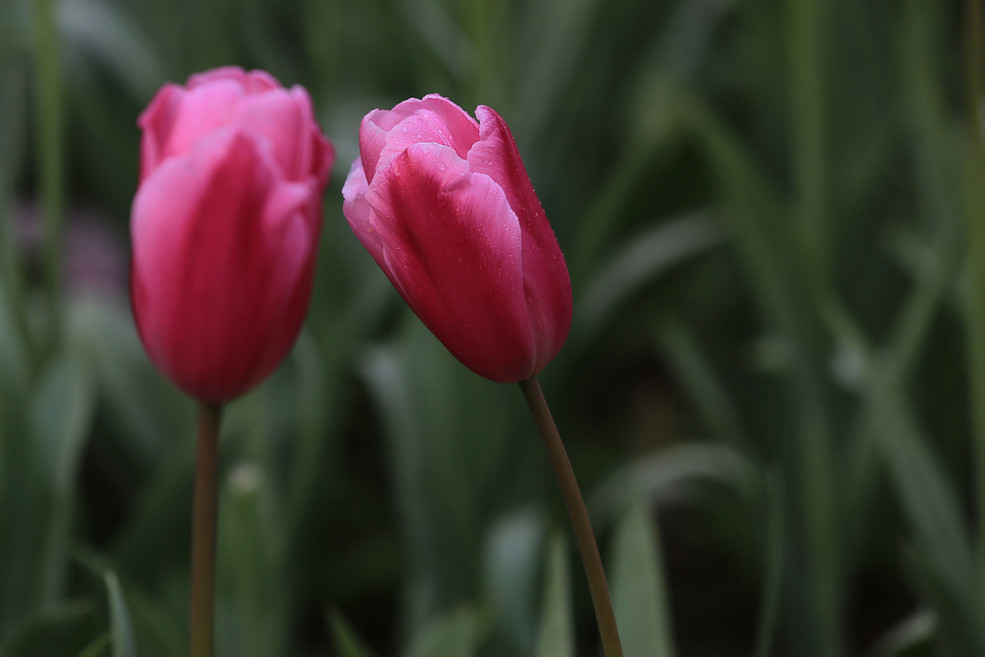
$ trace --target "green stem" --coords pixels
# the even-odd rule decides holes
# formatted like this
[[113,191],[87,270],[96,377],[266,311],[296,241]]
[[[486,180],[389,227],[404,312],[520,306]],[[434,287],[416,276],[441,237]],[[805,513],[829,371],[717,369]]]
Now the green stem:
[[37,93],[38,117],[37,125],[39,150],[37,158],[43,228],[43,272],[51,323],[51,335],[57,335],[60,322],[60,259],[62,248],[63,218],[63,186],[62,127],[58,42],[54,6],[54,0],[35,0],[35,76]]
[[222,406],[203,403],[199,405],[193,509],[191,597],[191,644],[190,657],[212,657],[214,642],[214,594],[218,491],[218,449]]
[[536,377],[532,378],[519,384],[539,429],[566,504],[587,577],[603,647],[605,657],[622,657],[623,653],[611,599],[600,555],[585,504],[559,433]]
[[966,76],[968,149],[968,165],[966,175],[968,247],[967,259],[968,291],[966,320],[971,398],[970,397],[972,432],[975,458],[977,529],[977,589],[979,593],[979,618],[985,617],[985,201],[981,184],[985,171],[985,152],[979,114],[981,93],[983,37],[981,0],[968,0],[966,7]]

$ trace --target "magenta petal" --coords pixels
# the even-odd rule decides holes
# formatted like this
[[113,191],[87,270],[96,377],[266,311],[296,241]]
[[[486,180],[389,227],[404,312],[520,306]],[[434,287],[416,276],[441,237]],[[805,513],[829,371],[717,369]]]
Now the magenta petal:
[[230,81],[235,83],[247,93],[260,93],[280,88],[278,82],[269,73],[259,70],[248,71],[236,66],[226,66],[210,70],[206,72],[195,74],[190,77],[186,86],[190,89],[219,81]]
[[301,186],[286,186],[253,139],[231,130],[215,136],[192,154],[165,162],[143,183],[134,202],[132,226],[133,236],[132,296],[139,333],[153,361],[186,392],[201,401],[220,402],[242,394],[270,372],[288,351],[300,327],[310,290],[310,272],[313,259],[310,229],[300,209],[309,203]]
[[521,265],[522,240],[519,223],[501,189],[487,175],[474,175],[450,147],[425,143],[411,146],[379,171],[366,196],[373,213],[371,220],[383,247],[382,268],[413,310],[454,355],[473,371],[494,381],[511,382],[527,379],[534,373],[535,347],[529,321]]
[[386,113],[382,110],[377,109],[370,112],[362,120],[359,133],[359,142],[361,167],[365,173],[366,178],[371,181],[375,175],[376,167],[381,153],[386,143],[386,131],[378,123],[377,119],[382,120]]
[[315,122],[310,99],[302,87],[283,89],[269,73],[227,67],[192,76],[185,88],[166,84],[137,122],[143,130],[140,185],[132,208],[132,238],[131,299],[139,333],[152,360],[172,382],[200,401],[220,403],[243,394],[273,370],[294,343],[309,302],[322,216],[322,195],[335,159],[334,150]]
[[478,138],[478,126],[474,119],[449,100],[437,95],[430,95],[422,99],[410,99],[399,104],[392,110],[375,110],[366,115],[360,127],[360,153],[368,180],[372,181],[380,161],[397,154],[412,143],[431,142],[451,146],[463,159],[471,146]]
[[[457,105],[446,98],[436,94],[431,94],[424,97],[421,108],[436,117],[440,118],[443,127],[442,132],[448,146],[452,146],[460,156],[464,158],[469,148],[478,138],[478,125],[475,119]],[[414,113],[421,114],[420,110]]]
[[539,338],[537,360],[539,369],[551,361],[563,345],[569,332],[572,312],[572,297],[569,273],[557,240],[531,183],[510,130],[500,115],[490,108],[481,105],[476,111],[480,121],[480,138],[469,153],[468,158],[472,171],[487,174],[502,187],[512,207],[520,219],[523,236],[523,261],[524,281],[535,335]]
[[384,262],[382,245],[379,232],[373,227],[372,216],[372,211],[366,198],[369,188],[361,161],[358,157],[353,163],[342,190],[343,199],[343,213],[354,233],[378,264],[382,267]]
[[137,122],[142,131],[141,154],[139,180],[143,181],[150,171],[159,164],[164,157],[164,152],[174,124],[185,91],[181,87],[171,84],[166,84],[157,92],[149,105],[139,117]]
[[252,134],[265,136],[275,159],[281,167],[287,179],[295,181],[301,180],[308,176],[312,155],[310,150],[311,144],[307,137],[310,118],[303,113],[303,107],[299,105],[296,98],[285,90],[278,90],[249,97],[241,103],[235,120],[236,124]]
[[202,139],[208,137],[218,130],[230,124],[238,114],[243,97],[243,89],[233,81],[225,80],[211,84],[207,87],[199,87],[184,91],[173,118],[171,129],[162,145],[159,161],[188,152]]

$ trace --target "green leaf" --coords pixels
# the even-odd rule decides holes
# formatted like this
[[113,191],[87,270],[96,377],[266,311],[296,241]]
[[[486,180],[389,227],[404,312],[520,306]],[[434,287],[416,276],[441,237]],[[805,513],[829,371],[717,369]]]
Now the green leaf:
[[676,495],[702,485],[713,484],[723,486],[735,492],[744,500],[753,500],[761,481],[755,465],[734,448],[710,443],[691,442],[661,449],[651,454],[639,457],[607,478],[595,491],[589,501],[593,518],[602,523],[618,517],[641,497],[652,500],[659,499],[669,493]]
[[756,646],[753,654],[759,657],[768,657],[773,654],[773,648],[779,615],[782,590],[782,577],[784,569],[786,496],[782,480],[779,476],[767,479],[766,494],[766,508],[767,520],[764,556],[764,579]]
[[8,632],[0,641],[0,654],[4,657],[76,657],[95,641],[101,634],[92,606],[89,602],[82,601],[50,606],[43,611],[32,614]]
[[136,640],[128,604],[118,578],[114,572],[108,570],[102,575],[105,581],[109,603],[113,648],[113,657],[138,657]]
[[920,647],[930,647],[931,640],[938,628],[937,614],[928,609],[921,609],[904,619],[888,631],[868,650],[864,653],[866,657],[900,657],[911,654],[916,649]]
[[692,334],[679,320],[669,320],[662,325],[657,333],[657,338],[682,383],[683,387],[687,389],[699,412],[714,436],[723,439],[728,439],[737,444],[743,444],[744,434],[738,412],[728,392],[720,382],[711,364]]
[[334,612],[329,615],[329,621],[334,648],[339,657],[370,657],[371,653],[355,633],[341,614],[337,612]]
[[74,479],[80,454],[88,435],[95,401],[94,392],[88,370],[75,358],[60,358],[49,368],[32,400],[31,413],[33,433],[41,450],[41,464],[54,490],[60,495],[67,495],[74,488]]
[[290,606],[283,583],[290,580],[285,573],[283,515],[276,512],[278,501],[273,492],[270,474],[256,463],[243,461],[232,466],[225,476],[221,492],[222,510],[219,520],[218,544],[225,547],[217,564],[216,585],[218,608],[216,623],[216,644],[219,652],[244,657],[263,657],[286,653]]
[[880,450],[903,513],[914,536],[920,557],[916,561],[929,585],[946,593],[962,618],[956,619],[970,629],[977,626],[975,598],[972,586],[974,569],[970,537],[962,516],[962,505],[951,480],[927,445],[907,404],[902,402],[892,387],[881,381],[875,381],[872,393],[872,422],[880,438]]
[[[394,493],[409,548],[411,581],[423,583],[418,591],[408,596],[407,620],[411,625],[478,594],[486,522],[516,505],[533,481],[534,459],[524,457],[537,454],[530,421],[517,414],[522,410],[522,398],[516,389],[488,382],[465,368],[426,330],[417,318],[408,314],[403,330],[389,346],[372,351],[362,365],[367,384],[381,412],[395,488]],[[504,489],[502,482],[511,478],[522,484]],[[532,468],[519,476],[518,467]],[[517,427],[529,427],[528,431],[516,431]]]
[[612,558],[612,582],[613,604],[626,657],[672,657],[674,653],[670,617],[661,556],[655,523],[650,520],[646,505],[635,503],[617,527]]
[[658,223],[635,236],[604,266],[589,281],[576,309],[576,316],[573,323],[578,332],[575,338],[585,341],[591,339],[615,314],[628,299],[669,269],[723,242],[723,232],[711,220],[708,211],[699,211]]
[[537,595],[535,584],[544,549],[546,529],[543,515],[529,509],[525,509],[500,519],[494,524],[486,543],[484,575],[485,579],[485,594],[489,601],[492,616],[496,624],[492,629],[493,635],[492,642],[499,647],[501,652],[529,654],[534,642]]
[[113,643],[112,633],[107,631],[95,639],[79,653],[79,657],[104,657],[107,653]]
[[465,607],[451,613],[433,618],[421,626],[411,639],[404,657],[470,657],[474,655],[478,639],[477,620],[474,613]]
[[59,21],[66,47],[91,57],[104,67],[113,71],[134,98],[142,100],[150,96],[164,77],[163,68],[156,53],[149,47],[152,43],[117,5],[89,0],[63,0],[59,5]]
[[169,453],[192,424],[194,416],[192,404],[153,367],[142,347],[131,315],[125,306],[96,298],[88,298],[73,302],[71,317],[73,352],[90,364],[108,411],[118,430],[110,435],[125,436],[118,444],[138,467],[154,463],[165,453]]
[[540,628],[535,655],[539,657],[575,657],[575,637],[569,563],[566,544],[562,534],[556,534],[551,537],[547,558],[547,564],[540,618]]

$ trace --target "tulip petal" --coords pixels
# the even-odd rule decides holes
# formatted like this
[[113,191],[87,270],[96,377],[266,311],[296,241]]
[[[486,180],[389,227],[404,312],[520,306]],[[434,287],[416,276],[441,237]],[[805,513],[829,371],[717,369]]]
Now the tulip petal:
[[366,115],[360,128],[360,151],[367,180],[372,181],[378,165],[381,161],[398,153],[413,143],[432,142],[452,147],[463,159],[471,146],[479,137],[477,122],[459,107],[444,97],[432,94],[422,99],[410,99],[399,104],[392,110],[375,110]]
[[495,110],[481,105],[476,111],[480,126],[480,137],[467,155],[472,172],[487,174],[502,188],[522,227],[524,285],[534,334],[541,338],[536,359],[538,370],[548,363],[562,347],[570,328],[572,309],[572,295],[568,270],[557,240],[531,183],[508,125]]
[[166,84],[155,95],[151,102],[138,119],[138,126],[142,129],[141,146],[141,156],[139,177],[140,183],[164,158],[164,151],[181,103],[185,90],[175,84]]
[[189,79],[187,85],[189,89],[220,81],[228,80],[234,82],[248,93],[253,94],[279,89],[280,85],[269,73],[259,70],[246,71],[240,67],[234,66],[226,66],[213,69],[205,72],[192,75]]
[[[269,373],[290,348],[306,309],[313,259],[312,236],[302,210],[310,200],[306,186],[283,182],[269,154],[251,136],[225,129],[190,154],[165,162],[144,181],[135,199],[132,219],[133,245],[132,299],[139,332],[151,358],[170,378],[191,395],[202,401],[221,402],[243,393]],[[230,326],[243,328],[230,333]]]
[[360,158],[355,158],[342,189],[343,201],[343,213],[353,231],[377,263],[384,263],[383,248],[378,230],[373,226],[372,211],[366,198],[369,187]]
[[161,162],[169,157],[186,153],[202,139],[231,123],[239,111],[239,106],[245,96],[242,87],[233,80],[220,80],[206,87],[199,87],[184,91],[174,113],[167,132],[161,131],[157,137],[163,146],[157,162]]
[[[423,142],[409,147],[380,170],[365,196],[372,211],[371,222],[383,246],[381,267],[410,306],[445,346],[471,370],[494,381],[513,382],[529,378],[533,373],[535,353],[525,296],[521,263],[522,238],[519,223],[500,187],[487,175],[473,173],[451,147]],[[356,231],[362,240],[366,231]]]
[[311,164],[311,143],[308,138],[309,123],[303,107],[295,96],[286,90],[275,90],[267,93],[248,97],[239,105],[235,123],[248,132],[266,137],[275,159],[281,166],[286,178],[293,181],[299,181],[308,176]]

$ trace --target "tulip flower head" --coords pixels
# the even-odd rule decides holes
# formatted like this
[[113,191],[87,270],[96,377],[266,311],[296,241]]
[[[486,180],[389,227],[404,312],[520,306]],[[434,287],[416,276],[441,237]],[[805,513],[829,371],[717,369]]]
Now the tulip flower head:
[[500,115],[486,106],[477,107],[478,122],[452,102],[435,94],[401,103],[391,110],[375,110],[364,116],[360,131],[360,156],[353,164],[343,189],[343,211],[352,229],[411,308],[444,345],[467,367],[490,380],[506,383],[528,380],[554,358],[566,339],[571,323],[572,301],[569,273],[559,246],[527,174],[509,128]]
[[322,198],[335,153],[315,122],[310,97],[302,87],[284,88],[266,72],[227,67],[192,76],[186,85],[165,84],[138,120],[142,133],[140,177],[131,217],[132,247],[131,298],[138,331],[151,360],[180,388],[201,402],[220,403],[239,396],[260,382],[279,364],[294,343],[308,307],[322,219]]

